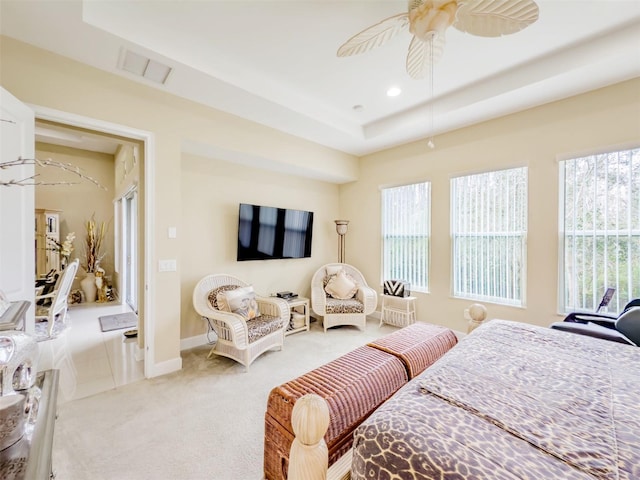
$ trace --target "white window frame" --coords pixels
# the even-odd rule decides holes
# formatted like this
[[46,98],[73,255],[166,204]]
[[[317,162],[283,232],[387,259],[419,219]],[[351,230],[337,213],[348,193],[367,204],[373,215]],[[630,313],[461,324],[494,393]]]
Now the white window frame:
[[[639,216],[634,217],[630,207],[620,218],[620,203],[614,204],[615,210],[608,221],[599,216],[591,221],[592,229],[574,229],[578,215],[585,215],[588,210],[584,204],[577,206],[578,198],[573,198],[573,208],[569,209],[572,218],[567,226],[567,183],[587,185],[584,174],[580,174],[578,178],[567,178],[569,162],[596,162],[594,189],[597,189],[598,180],[597,173],[603,162],[619,162],[620,154],[630,154],[631,162],[637,167],[640,163],[640,145],[627,145],[611,148],[593,153],[583,153],[559,159],[559,216],[559,256],[558,309],[561,314],[578,311],[591,312],[597,310],[606,288],[616,288],[616,293],[605,311],[620,312],[629,300],[640,297],[640,279],[633,269],[633,265],[640,264],[640,177],[628,176],[626,197],[614,196],[609,199],[610,187],[605,188],[607,195],[602,196],[607,209],[609,200],[619,203],[621,198],[634,204]],[[606,262],[602,262],[601,273],[594,256],[598,237],[603,240],[605,258],[609,252],[609,241],[616,249],[620,247],[620,239],[627,242],[626,254],[630,260],[626,263],[627,269],[620,270],[620,250],[615,250],[615,262],[611,270]],[[591,270],[591,276],[587,279],[576,271],[575,275],[567,274],[567,256],[571,256],[574,266],[577,262],[585,265],[585,256],[592,262],[590,267],[585,267],[579,273]],[[591,250],[593,254],[590,259],[585,252],[585,241],[590,238],[593,242]],[[608,181],[609,169],[599,170],[604,173],[604,180]],[[621,288],[621,281],[626,275],[627,288]],[[578,243],[582,245],[582,256],[578,255]],[[569,293],[569,282],[573,282],[571,287],[575,295]],[[602,280],[592,281],[602,273]],[[600,219],[604,224],[594,225]],[[568,241],[574,249],[566,250],[569,246]],[[591,214],[596,209],[594,204]],[[576,238],[583,238],[580,243]]]
[[[431,237],[431,181],[422,181],[410,184],[381,187],[381,285],[383,280],[402,280],[409,282],[411,292],[429,293],[429,280]],[[427,201],[426,206],[420,211],[412,213],[409,209],[403,209],[397,204],[394,211],[390,213],[388,203],[392,199],[387,196],[394,194],[398,195],[407,194],[413,189],[420,188],[426,189],[423,193]],[[424,251],[420,249],[411,251],[411,249],[391,255],[388,240],[392,229],[396,236],[421,236],[427,242]],[[412,220],[412,215],[422,215],[426,216],[421,218],[422,223]],[[392,223],[387,222],[387,213],[392,215]],[[411,268],[419,264],[421,268]],[[418,202],[417,194],[413,201]],[[399,263],[399,262],[403,262],[404,268]]]
[[[451,207],[451,245],[452,250],[451,293],[453,297],[483,301],[512,306],[524,307],[526,303],[528,200],[528,169],[526,166],[462,175],[450,178]],[[459,189],[464,189],[462,208],[475,212],[475,216],[461,214],[457,200]],[[500,175],[513,172],[514,184],[510,181],[506,186],[500,184]],[[517,183],[517,173],[524,174],[524,181],[521,185]],[[498,215],[498,210],[506,210],[508,218]],[[498,268],[488,268],[492,259]],[[501,199],[494,194],[505,193],[506,197]],[[483,238],[485,242],[472,241]]]

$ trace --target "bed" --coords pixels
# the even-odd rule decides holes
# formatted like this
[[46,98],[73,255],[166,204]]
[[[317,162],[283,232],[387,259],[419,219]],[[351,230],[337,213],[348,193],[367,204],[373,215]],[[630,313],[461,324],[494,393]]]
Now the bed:
[[527,479],[640,479],[640,349],[634,347],[515,322],[492,320],[475,331],[428,369],[402,388],[355,430],[351,479]]

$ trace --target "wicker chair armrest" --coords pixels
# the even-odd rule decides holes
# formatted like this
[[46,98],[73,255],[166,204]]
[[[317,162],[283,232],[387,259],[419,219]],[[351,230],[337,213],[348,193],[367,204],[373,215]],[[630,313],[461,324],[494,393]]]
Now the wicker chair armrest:
[[241,315],[231,312],[215,311],[214,315],[207,317],[220,322],[226,323],[230,328],[236,330],[241,329],[247,331],[246,321]]
[[200,316],[228,323],[230,326],[234,327],[237,325],[244,325],[246,331],[246,322],[242,316],[238,314],[231,312],[227,312],[220,310],[215,309],[211,307],[208,303],[202,301],[197,307],[197,312]]
[[311,305],[312,309],[317,315],[324,316],[326,311],[326,302],[327,296],[325,291],[321,283],[319,284],[312,285],[311,290]]
[[193,306],[197,313],[202,317],[213,318],[221,312],[218,310],[214,309],[210,306],[208,302],[203,301]]
[[241,315],[230,312],[226,312],[212,308],[207,302],[201,302],[196,309],[198,314],[202,317],[214,320],[228,324],[229,329],[237,330],[239,326],[246,331],[247,329],[245,321]]
[[290,313],[290,309],[287,301],[283,299],[274,297],[257,297],[256,300],[261,314],[263,314],[281,318],[283,321],[283,329],[288,325]]
[[356,294],[356,298],[363,303],[364,307],[364,314],[368,315],[372,313],[376,310],[377,306],[377,292],[372,288],[365,285],[360,285]]
[[203,319],[208,319],[217,336],[227,341],[232,341],[238,348],[243,348],[249,345],[248,334],[248,329],[246,321],[241,315],[230,312],[226,312],[210,309],[212,313],[210,316],[203,316]]

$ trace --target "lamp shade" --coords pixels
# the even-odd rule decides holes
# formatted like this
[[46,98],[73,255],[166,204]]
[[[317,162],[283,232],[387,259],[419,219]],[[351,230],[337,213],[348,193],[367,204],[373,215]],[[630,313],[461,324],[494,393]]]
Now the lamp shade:
[[336,226],[336,230],[339,235],[344,235],[347,233],[348,225],[349,221],[347,220],[335,220]]

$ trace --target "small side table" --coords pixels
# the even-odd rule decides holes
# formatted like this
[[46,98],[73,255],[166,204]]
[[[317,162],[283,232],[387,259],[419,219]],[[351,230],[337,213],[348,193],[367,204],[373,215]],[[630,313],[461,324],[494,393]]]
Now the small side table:
[[407,297],[401,297],[382,294],[382,301],[380,327],[385,323],[394,326],[403,327],[412,324],[416,322],[416,309],[415,305],[416,297],[411,296]]
[[295,313],[303,314],[305,318],[304,325],[296,328],[294,328],[293,323],[293,318],[291,318],[289,325],[285,332],[285,336],[295,333],[303,331],[308,331],[310,327],[310,312],[309,299],[304,297],[296,297],[289,299],[287,299],[292,315]]

